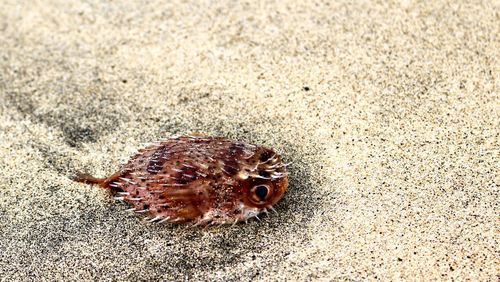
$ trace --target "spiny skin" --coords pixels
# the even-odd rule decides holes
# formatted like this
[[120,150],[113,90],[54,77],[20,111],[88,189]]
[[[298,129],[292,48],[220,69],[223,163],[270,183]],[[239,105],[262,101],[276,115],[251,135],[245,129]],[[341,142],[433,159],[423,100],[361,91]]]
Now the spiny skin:
[[218,137],[187,135],[168,139],[139,150],[120,170],[107,178],[96,178],[86,174],[80,174],[75,177],[75,181],[99,185],[116,193],[115,198],[129,203],[134,211],[146,214],[153,222],[187,223],[192,221],[196,225],[234,223],[247,220],[265,211],[282,198],[288,184],[286,165],[282,163],[281,158],[273,149]]

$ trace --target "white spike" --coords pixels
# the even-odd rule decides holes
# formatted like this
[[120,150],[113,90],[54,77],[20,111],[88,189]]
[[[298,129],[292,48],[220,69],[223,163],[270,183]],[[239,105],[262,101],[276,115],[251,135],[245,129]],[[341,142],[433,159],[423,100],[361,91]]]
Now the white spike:
[[204,223],[206,221],[200,220],[197,221],[197,222],[192,225],[192,227],[195,227],[200,225]]
[[277,155],[276,156],[276,152],[273,156],[264,162],[260,162],[259,160],[258,165],[264,164],[272,160],[274,160]]
[[268,180],[272,178],[270,177],[264,177],[257,174],[251,174],[250,176],[253,178],[257,178],[264,179]]
[[274,208],[273,206],[269,206],[269,209],[273,211],[274,213],[278,214],[278,213]]
[[132,181],[132,180],[128,178],[120,177],[119,179],[134,185],[136,185],[138,184]]
[[201,168],[206,170],[207,169],[210,167],[206,164],[200,163],[196,163],[197,166]]
[[157,216],[149,220],[149,222],[153,222],[158,220],[163,218],[161,216]]
[[202,173],[198,171],[196,171],[196,174],[201,175],[199,176],[206,177],[207,175],[207,174]]
[[165,187],[174,187],[185,186],[185,184],[176,183],[173,183],[169,184],[160,184],[160,186]]
[[124,199],[124,197],[114,197],[115,200],[123,201]]
[[170,218],[171,217],[166,217],[164,218],[157,223],[160,224],[164,222],[169,220]]
[[258,161],[254,167],[249,170],[254,171],[255,171],[259,168],[258,167],[260,164]]

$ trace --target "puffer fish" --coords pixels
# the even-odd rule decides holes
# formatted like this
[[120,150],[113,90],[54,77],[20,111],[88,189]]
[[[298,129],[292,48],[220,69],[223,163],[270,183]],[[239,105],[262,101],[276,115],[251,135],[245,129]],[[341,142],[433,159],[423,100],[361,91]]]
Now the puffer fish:
[[162,223],[192,223],[196,225],[221,224],[233,224],[253,218],[259,219],[258,215],[273,210],[273,205],[282,198],[288,185],[287,164],[283,163],[280,155],[270,148],[227,139],[223,137],[213,137],[200,134],[194,134],[185,136],[173,137],[138,150],[120,170],[106,178],[97,178],[87,174],[78,173],[74,178],[75,181],[91,184],[96,184],[111,191],[116,199],[126,202],[132,206],[130,210],[147,215],[148,221]]

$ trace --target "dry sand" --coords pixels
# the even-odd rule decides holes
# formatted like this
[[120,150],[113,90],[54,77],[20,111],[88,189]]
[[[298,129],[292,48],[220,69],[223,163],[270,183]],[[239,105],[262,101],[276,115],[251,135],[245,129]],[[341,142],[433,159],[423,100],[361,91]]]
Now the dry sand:
[[[318,279],[351,280],[377,279],[386,280],[499,280],[499,143],[500,1],[453,1],[415,4],[409,1],[341,3],[285,1],[250,4],[176,1],[168,4],[152,1],[132,5],[131,1],[34,1],[2,0],[0,10],[0,280],[220,280],[314,280]],[[194,130],[272,146],[283,152],[286,161],[293,162],[289,191],[277,207],[279,214],[243,225],[196,229],[148,224],[138,216],[126,212],[126,205],[114,202],[104,190],[72,182],[69,177],[79,169],[101,176],[109,175],[138,148],[151,141]]]

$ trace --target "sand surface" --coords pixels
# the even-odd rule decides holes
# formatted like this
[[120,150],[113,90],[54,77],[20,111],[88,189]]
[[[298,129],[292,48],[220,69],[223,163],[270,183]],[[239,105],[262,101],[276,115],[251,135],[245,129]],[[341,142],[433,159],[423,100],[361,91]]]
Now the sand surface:
[[[211,1],[142,1],[35,1],[1,0],[0,11],[0,280],[240,280],[365,280],[499,280],[499,235],[500,61],[500,2],[494,1],[439,1],[433,4],[407,1],[341,2],[264,1],[259,4]],[[149,224],[139,216],[126,212],[127,206],[114,200],[102,189],[72,182],[69,178],[78,169],[103,177],[114,172],[135,150],[148,143],[168,136],[195,131],[224,136],[275,147],[292,163],[289,192],[276,207],[279,213],[247,224],[198,229]]]

